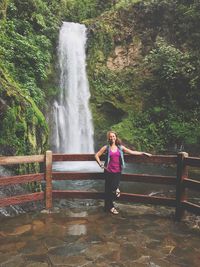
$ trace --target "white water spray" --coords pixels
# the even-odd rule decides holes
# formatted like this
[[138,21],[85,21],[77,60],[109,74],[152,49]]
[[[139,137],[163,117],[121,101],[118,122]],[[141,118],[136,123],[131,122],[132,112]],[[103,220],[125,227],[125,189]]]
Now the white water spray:
[[64,22],[60,30],[58,53],[60,73],[60,95],[59,100],[54,102],[53,109],[54,124],[52,138],[53,151],[63,153],[94,153],[92,117],[89,107],[89,101],[90,95],[88,82],[86,72],[86,60],[85,47],[87,38],[86,37],[86,28],[83,24]]

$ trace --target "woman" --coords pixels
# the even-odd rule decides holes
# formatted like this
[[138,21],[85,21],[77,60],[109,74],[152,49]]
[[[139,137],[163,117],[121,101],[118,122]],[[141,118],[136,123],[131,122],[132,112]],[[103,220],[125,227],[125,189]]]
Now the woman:
[[[151,156],[151,154],[143,152],[134,151],[129,149],[122,145],[120,140],[117,136],[117,135],[114,131],[110,131],[107,133],[107,137],[109,145],[104,146],[95,154],[95,158],[97,162],[102,169],[104,169],[105,177],[105,211],[109,211],[113,214],[117,214],[119,213],[114,206],[113,201],[115,199],[119,197],[120,195],[119,185],[121,176],[122,169],[124,166],[124,157],[123,152],[134,155],[142,155]],[[104,152],[106,155],[105,163],[104,164],[100,161],[100,157]]]

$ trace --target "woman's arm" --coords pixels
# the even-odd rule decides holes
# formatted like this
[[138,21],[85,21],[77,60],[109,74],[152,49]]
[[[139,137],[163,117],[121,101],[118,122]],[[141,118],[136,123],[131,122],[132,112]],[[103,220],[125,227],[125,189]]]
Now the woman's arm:
[[104,168],[104,164],[102,162],[101,164],[100,157],[106,150],[107,145],[106,147],[106,145],[104,146],[95,154],[95,158],[97,162],[101,168]]
[[139,155],[152,156],[152,154],[144,152],[134,151],[125,147],[126,146],[122,146],[123,151],[126,153],[134,155]]

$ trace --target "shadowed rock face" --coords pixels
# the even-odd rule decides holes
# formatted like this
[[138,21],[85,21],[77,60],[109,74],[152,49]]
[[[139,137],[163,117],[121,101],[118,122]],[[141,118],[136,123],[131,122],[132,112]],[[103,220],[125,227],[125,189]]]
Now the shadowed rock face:
[[113,55],[109,57],[107,61],[107,65],[108,69],[113,70],[121,70],[129,66],[135,66],[138,64],[138,60],[141,56],[141,42],[135,43],[137,44],[132,43],[129,45],[125,47],[123,46],[116,46],[114,50]]
[[188,225],[187,217],[183,223],[175,224],[171,215],[173,210],[162,208],[155,208],[151,206],[117,204],[121,214],[116,216],[103,212],[103,207],[101,202],[87,202],[83,201],[75,208],[70,207],[63,209],[56,208],[52,213],[46,212],[35,214],[26,214],[11,218],[3,218],[0,222],[1,227],[0,232],[1,245],[0,246],[0,266],[7,266],[67,266],[71,267],[84,266],[91,267],[95,266],[99,267],[118,266],[122,267],[141,266],[159,266],[167,267],[190,266],[197,267],[199,263],[199,222],[197,216],[195,223]]
[[[121,109],[116,107],[111,103],[107,101],[103,102],[100,109],[102,114],[109,115],[109,113],[112,121],[113,122],[118,123],[126,113]],[[120,100],[123,101],[123,99]]]

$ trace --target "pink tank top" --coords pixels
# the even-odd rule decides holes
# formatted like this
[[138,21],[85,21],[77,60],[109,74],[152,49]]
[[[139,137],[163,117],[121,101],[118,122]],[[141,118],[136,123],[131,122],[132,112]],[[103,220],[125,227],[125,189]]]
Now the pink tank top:
[[120,153],[118,148],[117,151],[114,152],[110,150],[110,159],[107,170],[110,172],[115,173],[121,172],[120,156]]

